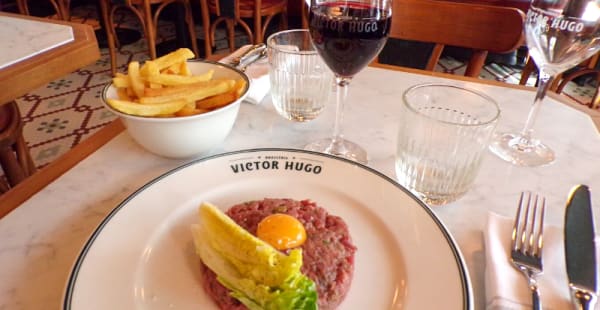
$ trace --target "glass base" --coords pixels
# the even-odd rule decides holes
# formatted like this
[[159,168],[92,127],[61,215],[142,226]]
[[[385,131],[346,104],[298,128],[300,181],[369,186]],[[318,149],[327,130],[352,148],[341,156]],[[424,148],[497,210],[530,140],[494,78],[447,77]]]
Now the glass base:
[[464,196],[466,192],[450,194],[442,194],[427,192],[423,193],[411,190],[412,193],[418,197],[425,203],[430,206],[437,207],[445,205],[453,202]]
[[516,165],[530,167],[546,165],[554,161],[555,157],[553,151],[539,140],[535,139],[525,139],[521,134],[509,133],[500,133],[495,135],[489,147],[492,152],[504,160]]
[[305,150],[314,151],[333,155],[341,157],[363,164],[367,164],[368,162],[367,154],[365,150],[357,144],[342,138],[327,138],[325,139],[319,140],[311,143],[305,146]]

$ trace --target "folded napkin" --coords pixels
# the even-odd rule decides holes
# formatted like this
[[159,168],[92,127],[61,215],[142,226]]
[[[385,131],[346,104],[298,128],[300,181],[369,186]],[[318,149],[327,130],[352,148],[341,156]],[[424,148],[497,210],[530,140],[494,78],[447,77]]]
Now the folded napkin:
[[[521,272],[514,268],[510,260],[510,240],[513,224],[513,219],[504,217],[490,212],[488,218],[487,228],[484,232],[486,255],[485,283],[486,289],[486,309],[493,310],[531,309],[531,297],[526,278]],[[538,283],[543,309],[556,310],[571,309],[567,276],[564,257],[563,236],[562,230],[557,227],[545,225],[544,230],[543,264],[544,272],[538,276]]]
[[[268,59],[264,58],[253,63],[247,67],[245,72],[250,79],[250,83],[248,93],[244,101],[253,104],[259,104],[270,91],[269,70]],[[241,55],[253,45],[245,45],[219,61],[223,63],[230,63],[235,58]]]

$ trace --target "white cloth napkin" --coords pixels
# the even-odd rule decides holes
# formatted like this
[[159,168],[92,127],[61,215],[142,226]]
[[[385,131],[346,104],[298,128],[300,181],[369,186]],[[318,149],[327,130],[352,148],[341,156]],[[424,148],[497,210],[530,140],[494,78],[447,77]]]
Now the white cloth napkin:
[[[513,267],[509,256],[510,240],[513,224],[513,219],[498,215],[490,212],[488,216],[487,228],[484,232],[486,255],[485,283],[486,289],[486,310],[496,310],[531,309],[531,295],[527,285],[527,281],[524,275]],[[564,258],[563,233],[557,226],[544,225],[544,247],[542,252],[544,272],[538,278],[538,282],[543,310],[555,310],[572,309],[570,302],[568,283]]]
[[[247,67],[245,72],[250,79],[250,83],[248,93],[244,101],[253,104],[259,104],[268,93],[270,89],[269,72],[269,66],[267,58],[265,58],[255,62]],[[244,45],[229,55],[220,60],[220,62],[226,63],[230,62],[233,58],[237,57],[244,53],[252,45]]]

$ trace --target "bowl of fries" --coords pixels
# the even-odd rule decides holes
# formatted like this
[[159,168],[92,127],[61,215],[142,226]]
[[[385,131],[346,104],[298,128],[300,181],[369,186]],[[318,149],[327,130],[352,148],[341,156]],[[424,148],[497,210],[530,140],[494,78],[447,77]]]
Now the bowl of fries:
[[243,72],[225,64],[215,62],[188,60],[194,57],[193,53],[186,49],[181,49],[156,59],[147,61],[142,65],[134,61],[129,64],[127,74],[117,74],[113,79],[112,83],[106,86],[103,93],[103,101],[106,108],[120,117],[132,138],[139,144],[150,152],[166,157],[175,158],[189,158],[208,152],[223,142],[231,130],[238,114],[240,104],[247,94],[249,82],[248,78]]

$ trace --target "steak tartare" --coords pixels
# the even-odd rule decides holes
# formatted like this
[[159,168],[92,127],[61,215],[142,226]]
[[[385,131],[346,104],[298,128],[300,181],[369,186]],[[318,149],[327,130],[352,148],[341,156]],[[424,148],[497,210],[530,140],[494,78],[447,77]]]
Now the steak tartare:
[[[318,301],[319,309],[334,309],[342,302],[350,287],[354,266],[354,256],[356,248],[353,244],[346,224],[341,217],[328,214],[326,210],[309,200],[275,199],[268,199],[247,202],[233,206],[226,211],[227,215],[252,234],[256,235],[258,223],[267,216],[276,213],[283,213],[293,216],[303,224],[306,231],[307,239],[301,247],[303,251],[303,258],[302,273],[315,282],[318,294]],[[229,296],[229,291],[218,282],[214,273],[202,263],[202,278],[204,289],[223,310],[236,310],[247,309],[243,304]]]

